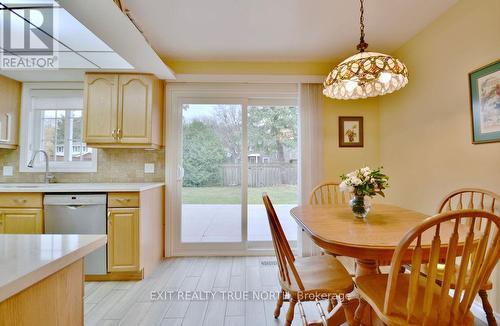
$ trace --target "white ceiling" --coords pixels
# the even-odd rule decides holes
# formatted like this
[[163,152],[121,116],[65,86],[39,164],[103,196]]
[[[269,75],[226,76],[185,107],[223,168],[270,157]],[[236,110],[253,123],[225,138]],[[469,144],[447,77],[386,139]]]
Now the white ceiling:
[[[328,61],[337,60],[354,52],[359,38],[359,1],[353,0],[148,0],[124,0],[126,7],[130,9],[134,18],[156,50],[162,55],[171,60],[216,61]],[[370,45],[369,50],[391,53],[453,5],[458,0],[365,0],[366,40]]]

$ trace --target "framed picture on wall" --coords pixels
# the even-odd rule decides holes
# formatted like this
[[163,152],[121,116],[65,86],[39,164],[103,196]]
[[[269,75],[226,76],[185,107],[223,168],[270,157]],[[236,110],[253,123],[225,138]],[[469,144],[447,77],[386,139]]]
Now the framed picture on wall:
[[500,142],[500,60],[473,71],[469,75],[471,106],[472,132],[472,140],[475,144],[479,143]]
[[363,147],[364,143],[363,122],[363,117],[345,116],[344,117],[340,116],[339,119],[339,147]]

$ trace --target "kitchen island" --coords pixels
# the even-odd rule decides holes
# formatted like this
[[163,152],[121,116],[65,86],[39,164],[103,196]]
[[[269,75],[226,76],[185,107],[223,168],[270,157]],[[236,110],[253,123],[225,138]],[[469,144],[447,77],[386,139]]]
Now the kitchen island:
[[83,298],[84,292],[83,257],[106,244],[107,239],[106,235],[66,235],[46,234],[34,235],[0,234],[0,325],[83,325]]

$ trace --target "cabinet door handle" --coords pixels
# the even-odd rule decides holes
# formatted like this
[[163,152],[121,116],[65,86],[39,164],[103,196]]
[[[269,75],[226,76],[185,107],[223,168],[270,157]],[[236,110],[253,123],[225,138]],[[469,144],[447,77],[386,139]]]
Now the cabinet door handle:
[[24,204],[28,201],[25,199],[14,199],[14,202],[18,204]]
[[112,132],[112,137],[115,139],[117,139],[117,132],[115,128]]
[[119,128],[118,127],[117,134],[118,139],[121,139],[123,134],[121,129]]
[[116,198],[116,201],[121,202],[129,202],[130,200],[130,198]]

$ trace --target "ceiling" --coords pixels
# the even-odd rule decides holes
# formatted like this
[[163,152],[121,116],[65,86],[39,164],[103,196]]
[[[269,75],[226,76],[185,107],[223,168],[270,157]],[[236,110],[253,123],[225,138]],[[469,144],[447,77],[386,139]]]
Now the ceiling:
[[[124,0],[125,5],[131,12],[133,17],[157,52],[168,60],[185,61],[299,61],[328,62],[336,60],[353,53],[359,38],[359,1],[352,0],[157,0]],[[366,41],[370,44],[369,50],[391,53],[458,1],[456,0],[365,0]]]
[[[21,57],[27,53],[22,48],[23,35],[28,24],[32,28],[38,25],[37,21],[53,15],[53,24],[51,28],[42,26],[37,29],[43,32],[37,34],[38,39],[54,40],[54,54],[57,58],[58,69],[134,69],[130,64],[70,14],[53,0],[0,0],[0,9],[7,10],[12,13],[10,17],[10,32],[13,40],[22,42],[8,52],[0,47],[0,52]],[[0,26],[3,26],[4,14],[0,18]],[[29,17],[26,9],[34,9]],[[41,40],[34,39],[37,43],[42,45]],[[39,54],[46,54],[41,50]]]

